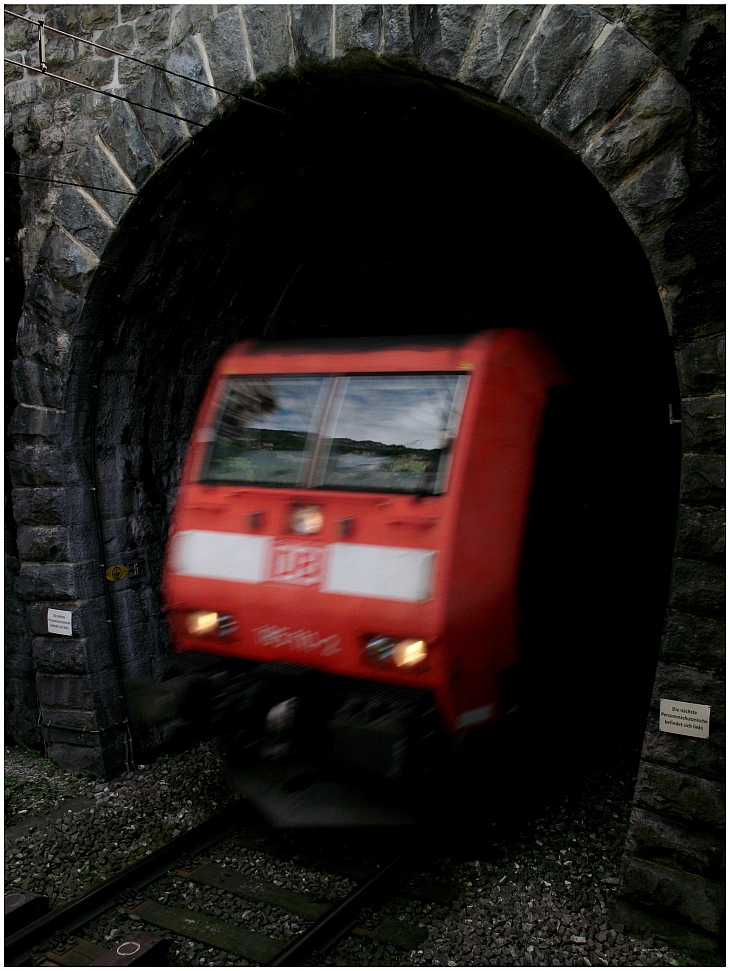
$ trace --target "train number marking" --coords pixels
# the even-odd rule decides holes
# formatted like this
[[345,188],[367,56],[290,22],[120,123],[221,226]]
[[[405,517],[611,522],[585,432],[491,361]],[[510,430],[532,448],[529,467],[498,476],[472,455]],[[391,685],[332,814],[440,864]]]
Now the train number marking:
[[272,547],[269,580],[304,585],[312,585],[321,583],[324,552],[324,546],[320,544],[312,544],[294,543],[286,541],[275,541]]
[[327,637],[321,637],[319,633],[305,630],[294,630],[290,628],[271,625],[264,625],[252,630],[254,640],[259,646],[281,648],[308,653],[316,652],[325,657],[333,655],[342,651],[339,646],[341,639],[340,635],[331,635]]

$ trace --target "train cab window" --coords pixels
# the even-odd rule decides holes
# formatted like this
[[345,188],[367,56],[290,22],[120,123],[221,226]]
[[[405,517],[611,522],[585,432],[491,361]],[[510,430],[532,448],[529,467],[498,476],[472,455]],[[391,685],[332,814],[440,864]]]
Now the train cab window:
[[454,434],[465,380],[464,376],[444,374],[392,375],[344,376],[340,380],[325,433],[320,486],[336,489],[409,493],[432,493],[438,490],[444,477],[450,442]]
[[304,484],[317,426],[321,415],[328,379],[320,376],[236,377],[228,379],[203,480],[209,482],[233,482],[241,484],[266,484],[274,486],[295,486]]
[[290,487],[309,487],[339,490],[433,494],[443,490],[450,458],[450,447],[457,431],[468,379],[464,374],[371,374],[351,376],[235,376],[228,378],[201,482]]

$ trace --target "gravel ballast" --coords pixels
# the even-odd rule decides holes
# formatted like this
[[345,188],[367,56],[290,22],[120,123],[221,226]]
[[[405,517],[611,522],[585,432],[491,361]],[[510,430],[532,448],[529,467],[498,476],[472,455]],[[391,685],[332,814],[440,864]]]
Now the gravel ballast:
[[[410,952],[364,938],[347,938],[331,953],[326,962],[361,966],[676,966],[691,963],[688,956],[660,944],[635,941],[611,926],[609,907],[617,888],[636,765],[636,752],[587,774],[573,790],[541,807],[540,815],[512,820],[508,827],[489,820],[475,845],[479,857],[467,858],[462,847],[427,864],[423,875],[454,883],[458,892],[453,905],[419,903],[401,896],[382,906],[372,917],[394,917],[423,927],[424,943]],[[223,761],[215,743],[204,743],[186,753],[164,757],[112,781],[103,783],[68,773],[38,755],[15,747],[6,748],[6,891],[24,889],[48,895],[52,907],[63,904],[221,809],[230,798]],[[165,900],[176,889],[190,896],[177,902],[233,921],[244,920],[284,943],[306,924],[273,907],[258,907],[219,891],[190,886],[168,876],[154,886],[154,899]],[[250,851],[224,844],[213,852],[218,862],[305,893],[336,900],[350,889],[349,881],[315,872],[311,861],[285,862],[251,846]],[[246,965],[245,960],[198,945],[172,948],[171,965],[204,966]],[[93,934],[99,943],[113,942],[132,922],[102,917]]]

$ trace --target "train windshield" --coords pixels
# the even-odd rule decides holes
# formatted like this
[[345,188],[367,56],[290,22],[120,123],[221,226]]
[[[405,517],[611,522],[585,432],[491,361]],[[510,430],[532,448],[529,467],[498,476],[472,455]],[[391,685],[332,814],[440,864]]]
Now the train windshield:
[[349,376],[237,376],[228,378],[202,481],[257,485],[290,486],[355,491],[431,494],[443,491],[452,443],[457,430],[468,378],[461,374],[370,374]]

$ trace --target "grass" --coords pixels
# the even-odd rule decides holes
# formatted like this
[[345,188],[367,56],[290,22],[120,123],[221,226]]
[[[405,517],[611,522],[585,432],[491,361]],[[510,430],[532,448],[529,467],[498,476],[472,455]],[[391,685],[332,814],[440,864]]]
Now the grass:
[[90,795],[95,791],[96,783],[92,780],[76,773],[66,771],[38,753],[18,746],[5,747],[4,781],[5,801],[5,827],[21,823],[26,815],[23,807],[33,805],[32,814],[43,814],[54,808],[57,801],[84,795]]

